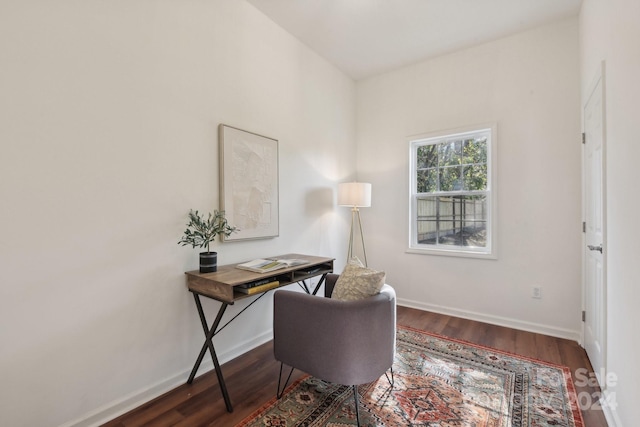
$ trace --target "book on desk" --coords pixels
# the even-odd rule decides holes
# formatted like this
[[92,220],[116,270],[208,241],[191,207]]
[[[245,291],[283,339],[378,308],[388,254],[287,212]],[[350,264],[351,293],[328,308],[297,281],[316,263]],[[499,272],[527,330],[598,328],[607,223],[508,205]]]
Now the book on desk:
[[274,258],[272,259],[258,259],[236,265],[236,268],[250,271],[258,273],[266,273],[282,269],[300,265],[308,264],[309,261],[302,259],[286,259],[282,258],[278,259]]
[[235,291],[236,290],[244,294],[251,295],[263,292],[276,288],[280,286],[280,282],[271,278],[267,279],[261,280],[251,283],[240,285],[235,287]]

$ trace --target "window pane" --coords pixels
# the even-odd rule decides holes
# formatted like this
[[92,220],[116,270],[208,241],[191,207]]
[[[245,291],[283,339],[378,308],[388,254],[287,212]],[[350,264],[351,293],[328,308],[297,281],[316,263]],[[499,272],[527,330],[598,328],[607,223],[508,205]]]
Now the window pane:
[[464,141],[463,152],[463,157],[462,164],[486,164],[487,160],[487,139],[488,138],[484,137],[479,139],[469,139]]
[[486,196],[468,196],[464,197],[463,206],[462,204],[463,211],[461,215],[463,219],[462,238],[464,246],[475,247],[486,247],[487,239],[487,219]]
[[417,199],[417,243],[446,246],[475,247],[486,247],[486,232],[487,220],[486,195],[462,195],[449,197],[421,197]]
[[424,193],[433,192],[437,191],[437,170],[435,169],[417,170],[417,184],[416,188],[418,193]]
[[472,191],[475,190],[486,190],[487,186],[487,168],[486,164],[481,165],[465,166],[463,170],[464,182],[464,190]]
[[417,243],[435,243],[437,235],[437,197],[422,197],[417,199],[417,207],[416,211],[417,215]]
[[445,167],[440,169],[440,173],[439,177],[440,183],[440,191],[454,191],[462,189],[462,183],[460,179],[460,166],[455,166],[453,167]]
[[446,143],[438,144],[439,154],[439,163],[440,167],[447,166],[460,165],[462,160],[462,140],[453,141]]
[[425,145],[417,147],[417,160],[416,165],[418,169],[422,169],[431,168],[437,167],[437,145],[431,144],[433,145]]

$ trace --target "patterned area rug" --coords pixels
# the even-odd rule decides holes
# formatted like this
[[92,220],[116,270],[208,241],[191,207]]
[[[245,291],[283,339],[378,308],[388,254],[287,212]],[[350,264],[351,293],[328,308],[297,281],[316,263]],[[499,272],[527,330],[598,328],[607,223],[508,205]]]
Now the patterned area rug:
[[[582,417],[576,403],[576,396],[568,368],[533,360],[464,342],[401,327],[397,335],[397,353],[393,368],[395,381],[393,389],[384,375],[376,382],[359,387],[361,425],[371,426],[506,427],[562,426],[571,427],[583,427]],[[280,401],[275,398],[238,425],[243,427],[276,426],[340,427],[356,424],[352,388],[329,383],[310,377],[306,377],[291,385]]]

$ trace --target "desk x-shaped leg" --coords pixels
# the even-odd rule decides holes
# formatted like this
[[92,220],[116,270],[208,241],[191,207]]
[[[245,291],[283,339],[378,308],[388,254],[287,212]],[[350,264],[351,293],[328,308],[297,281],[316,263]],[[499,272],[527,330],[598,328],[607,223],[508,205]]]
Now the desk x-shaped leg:
[[[187,383],[192,383],[206,353],[208,348],[211,355],[219,384],[225,403],[228,412],[233,412],[233,408],[228,393],[224,379],[212,340],[214,336],[252,305],[268,293],[268,291],[261,294],[221,327],[219,327],[223,316],[229,304],[223,302],[211,327],[209,329],[202,305],[198,293],[193,294],[198,312],[206,339],[199,354],[196,362],[193,367]],[[307,285],[306,281],[302,280],[301,287],[309,294],[316,295],[316,294],[326,278],[326,273],[324,273],[312,293]]]
[[200,352],[197,360],[186,383],[191,384],[194,378],[208,348],[211,355],[219,384],[225,403],[228,412],[234,412],[231,403],[220,367],[216,352],[212,340],[213,336],[217,333],[217,329],[223,316],[228,304],[222,303],[215,320],[210,329],[208,327],[206,319],[199,296],[200,295],[194,293],[195,301],[204,332],[206,336],[206,340]]
[[327,273],[324,273],[319,280],[313,291],[310,290],[305,279],[302,280],[298,282],[298,285],[308,294],[313,295],[315,296],[322,285],[326,279]]

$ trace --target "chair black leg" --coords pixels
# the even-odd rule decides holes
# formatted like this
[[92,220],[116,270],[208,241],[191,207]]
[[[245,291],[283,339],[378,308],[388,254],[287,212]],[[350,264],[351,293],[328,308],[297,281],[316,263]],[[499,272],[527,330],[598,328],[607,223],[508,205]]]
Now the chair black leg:
[[394,384],[394,380],[393,367],[391,367],[390,370],[390,378],[389,375],[388,376],[387,372],[385,372],[385,375],[392,388],[393,388]]
[[359,407],[358,391],[357,386],[358,385],[353,385],[354,395],[355,410],[356,414],[357,426],[360,427]]
[[283,363],[281,362],[279,374],[279,378],[277,388],[277,399],[279,399],[282,397],[290,379],[294,368],[292,367],[284,384],[281,389],[280,385],[282,377],[282,373]]

